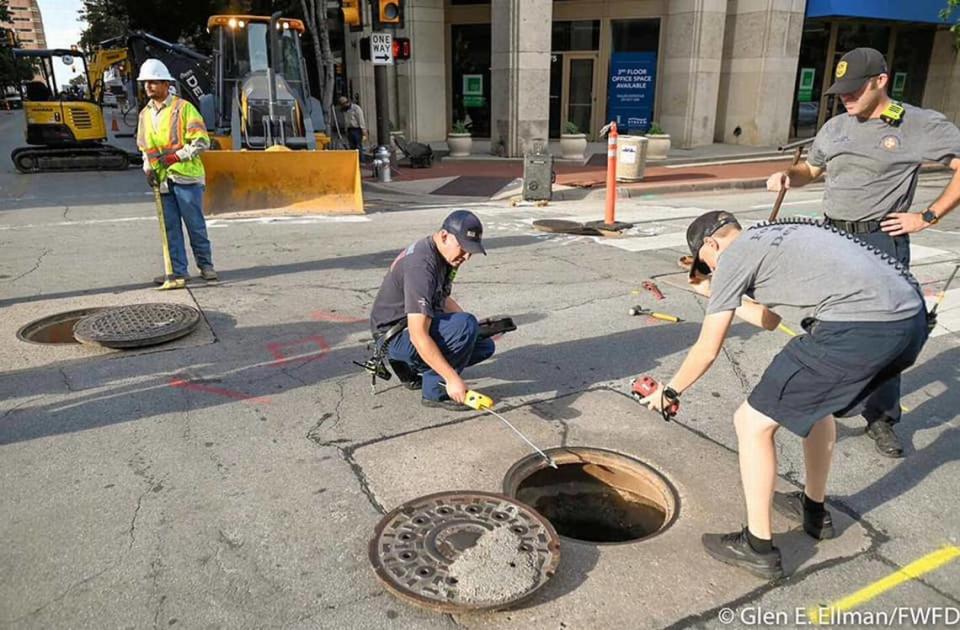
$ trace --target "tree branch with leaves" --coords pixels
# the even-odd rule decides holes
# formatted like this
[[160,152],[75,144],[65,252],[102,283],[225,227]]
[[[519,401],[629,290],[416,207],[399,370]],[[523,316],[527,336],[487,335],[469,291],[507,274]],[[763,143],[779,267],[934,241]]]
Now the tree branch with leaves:
[[940,11],[939,15],[942,20],[947,21],[951,21],[954,23],[949,27],[954,36],[954,45],[957,50],[960,50],[960,0],[946,0],[947,4],[945,8]]

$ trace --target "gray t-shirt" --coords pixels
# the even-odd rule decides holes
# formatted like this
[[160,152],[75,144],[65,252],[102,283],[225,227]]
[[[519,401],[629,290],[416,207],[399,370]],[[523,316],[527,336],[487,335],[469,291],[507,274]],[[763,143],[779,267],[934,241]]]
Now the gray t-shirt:
[[946,165],[955,157],[960,157],[960,130],[941,113],[904,104],[905,111],[900,126],[892,126],[879,119],[860,120],[845,113],[832,118],[820,129],[806,159],[811,165],[826,169],[824,200],[824,214],[831,218],[850,221],[878,220],[890,213],[908,211],[914,197],[920,165],[924,162],[939,162]]
[[747,228],[721,255],[711,282],[711,295],[706,314],[735,310],[745,295],[775,311],[782,306],[803,316],[825,321],[885,322],[903,320],[916,314],[923,304],[915,279],[861,242],[843,233],[811,223],[783,222]]
[[431,235],[414,243],[400,253],[393,262],[383,281],[372,308],[370,320],[371,328],[374,333],[381,332],[409,314],[421,314],[432,318],[443,313],[446,299],[450,294],[455,269],[440,255]]

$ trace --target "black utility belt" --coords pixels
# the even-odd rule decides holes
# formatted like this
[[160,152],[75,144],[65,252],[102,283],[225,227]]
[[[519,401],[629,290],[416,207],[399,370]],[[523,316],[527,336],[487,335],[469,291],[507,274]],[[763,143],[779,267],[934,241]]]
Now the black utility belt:
[[851,234],[860,234],[871,233],[881,231],[881,222],[877,220],[865,221],[848,221],[833,219],[827,216],[824,221],[829,225],[834,226],[842,230]]

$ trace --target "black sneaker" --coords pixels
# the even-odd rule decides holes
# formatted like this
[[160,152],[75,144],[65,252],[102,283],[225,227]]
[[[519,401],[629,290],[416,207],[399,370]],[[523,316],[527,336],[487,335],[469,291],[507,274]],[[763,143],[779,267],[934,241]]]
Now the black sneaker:
[[402,383],[405,388],[412,391],[417,391],[422,390],[422,377],[418,375],[414,379],[406,381]]
[[865,431],[866,435],[875,441],[875,445],[878,452],[885,457],[896,458],[903,458],[903,446],[900,439],[893,430],[891,422],[885,419],[880,419],[872,422],[869,422]]
[[795,522],[802,523],[807,534],[816,539],[821,540],[834,538],[836,534],[834,529],[830,512],[826,510],[818,514],[804,509],[804,491],[796,491],[788,493],[775,492],[773,500],[773,507],[778,513]]
[[766,579],[776,579],[784,576],[780,551],[775,546],[770,553],[759,553],[750,546],[747,536],[747,528],[740,531],[727,534],[703,534],[701,541],[708,554],[719,561],[741,568],[759,577]]
[[444,398],[440,400],[433,400],[422,398],[421,402],[423,406],[433,408],[440,408],[451,411],[471,411],[471,408],[456,402],[449,398]]

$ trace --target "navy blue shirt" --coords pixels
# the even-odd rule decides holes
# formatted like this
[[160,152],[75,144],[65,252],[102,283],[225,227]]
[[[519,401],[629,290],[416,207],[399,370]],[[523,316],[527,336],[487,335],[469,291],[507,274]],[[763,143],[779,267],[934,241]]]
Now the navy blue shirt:
[[450,293],[455,269],[441,256],[431,235],[414,243],[400,253],[393,262],[382,283],[373,305],[370,320],[371,329],[375,333],[382,332],[409,314],[419,314],[433,318],[445,312],[445,302]]

